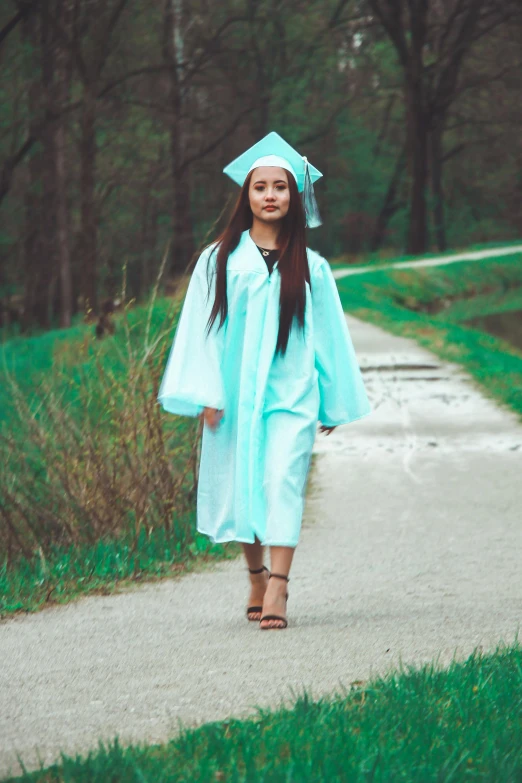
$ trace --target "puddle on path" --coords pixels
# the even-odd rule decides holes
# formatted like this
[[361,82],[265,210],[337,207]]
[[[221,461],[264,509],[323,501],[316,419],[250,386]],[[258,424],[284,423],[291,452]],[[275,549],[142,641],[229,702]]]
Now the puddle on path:
[[418,370],[423,370],[440,369],[440,365],[434,364],[413,364],[411,363],[407,364],[395,364],[372,366],[367,365],[361,367],[362,372],[374,371],[394,371],[407,370],[411,371]]

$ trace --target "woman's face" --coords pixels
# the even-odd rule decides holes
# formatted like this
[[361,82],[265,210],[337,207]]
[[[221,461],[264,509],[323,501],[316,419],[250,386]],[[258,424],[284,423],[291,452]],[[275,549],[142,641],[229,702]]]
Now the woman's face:
[[264,222],[271,223],[281,220],[288,212],[290,200],[290,193],[288,185],[288,172],[283,168],[272,166],[261,166],[253,170],[249,188],[249,199],[252,212],[255,217]]

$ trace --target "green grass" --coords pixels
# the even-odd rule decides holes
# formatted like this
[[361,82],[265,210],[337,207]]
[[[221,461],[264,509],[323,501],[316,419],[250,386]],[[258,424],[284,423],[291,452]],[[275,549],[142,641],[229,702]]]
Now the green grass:
[[445,670],[432,663],[421,667],[403,666],[388,675],[350,686],[348,690],[315,701],[304,691],[292,706],[273,711],[258,708],[256,716],[246,720],[229,719],[204,725],[197,729],[184,729],[167,743],[148,746],[142,743],[126,746],[120,744],[117,737],[83,757],[62,754],[61,764],[10,779],[19,783],[177,783],[188,781],[239,783],[454,783],[481,781],[489,783],[520,783],[522,779],[522,649],[517,639],[512,646],[499,645],[492,655],[475,650],[465,661],[454,661]]
[[[522,304],[522,254],[431,267],[374,270],[337,279],[337,284],[345,311],[381,327],[394,334],[413,338],[421,345],[443,359],[460,364],[474,377],[487,395],[519,414],[522,420],[522,351],[507,341],[466,325],[465,321],[482,313],[518,309]],[[433,316],[417,311],[413,307],[429,308],[430,304],[445,297],[454,297],[453,305]]]
[[[144,341],[149,313],[147,305],[127,309],[128,337],[125,332],[123,313],[116,313],[115,320],[117,330],[115,338],[111,336],[99,341],[94,336],[95,325],[82,323],[67,329],[55,329],[29,337],[18,336],[3,342],[0,346],[0,422],[7,419],[11,414],[12,397],[10,387],[5,378],[6,372],[15,379],[22,392],[37,399],[42,380],[51,382],[58,373],[63,373],[60,391],[64,396],[64,404],[74,403],[76,398],[75,390],[84,378],[89,378],[98,361],[116,373],[123,373],[129,350],[138,352]],[[158,299],[150,312],[150,326],[149,331],[152,336],[170,323],[172,333],[179,308],[171,299]]]
[[46,555],[42,554],[29,560],[21,558],[14,569],[8,569],[4,563],[0,570],[0,618],[23,612],[34,612],[49,605],[67,603],[86,594],[106,595],[140,582],[178,576],[198,569],[216,560],[236,557],[241,552],[239,544],[232,542],[225,546],[213,545],[207,537],[198,534],[187,539],[184,533],[187,529],[196,530],[195,511],[191,511],[188,521],[181,520],[168,531],[163,528],[141,529],[137,537],[126,535],[111,539],[100,539],[93,545],[87,544],[65,548],[55,547]]
[[[10,437],[9,443],[1,443],[5,474],[20,475],[20,488],[11,505],[22,521],[30,508],[27,526],[19,529],[19,539],[33,556],[3,556],[0,561],[0,619],[21,612],[34,612],[53,604],[64,603],[86,594],[109,593],[137,582],[178,575],[217,560],[238,556],[241,547],[233,542],[225,546],[212,545],[207,537],[196,533],[195,493],[190,473],[184,482],[179,499],[169,493],[169,481],[147,485],[152,463],[159,476],[164,469],[175,478],[189,465],[198,421],[157,411],[154,380],[166,358],[155,351],[156,374],[137,370],[129,385],[128,363],[138,365],[145,351],[164,328],[168,334],[163,341],[169,348],[180,307],[170,299],[159,299],[152,310],[140,306],[126,312],[127,329],[122,314],[116,316],[117,334],[100,342],[93,337],[93,325],[79,325],[69,330],[59,329],[38,336],[9,340],[0,349],[0,437]],[[144,450],[154,429],[145,406],[140,406],[138,393],[143,388],[149,407],[155,407],[163,429],[163,442],[156,443],[157,453]],[[30,438],[31,430],[21,423],[35,418],[44,432],[43,446]],[[68,463],[67,481],[53,488],[56,463]],[[133,427],[125,424],[125,416],[139,425],[136,443],[122,451],[121,440],[127,437],[131,443]],[[46,419],[46,409],[40,407],[51,391],[58,401],[52,417]],[[92,431],[98,454],[83,454]],[[97,495],[101,481],[108,482],[103,505]],[[79,429],[79,450],[70,437],[71,426]],[[143,489],[134,502],[127,495],[142,483]],[[0,520],[3,524],[8,507],[3,497]],[[69,530],[76,543],[63,543]],[[33,529],[44,545],[34,545]],[[8,380],[10,376],[16,384],[14,392]],[[16,408],[22,404],[22,422]]]

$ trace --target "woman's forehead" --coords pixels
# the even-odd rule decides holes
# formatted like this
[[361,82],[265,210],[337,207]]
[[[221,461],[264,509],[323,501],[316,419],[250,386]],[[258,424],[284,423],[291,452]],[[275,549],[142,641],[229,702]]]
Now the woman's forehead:
[[251,182],[254,184],[260,181],[271,183],[278,181],[282,181],[288,184],[288,173],[282,167],[272,166],[261,166],[253,169]]

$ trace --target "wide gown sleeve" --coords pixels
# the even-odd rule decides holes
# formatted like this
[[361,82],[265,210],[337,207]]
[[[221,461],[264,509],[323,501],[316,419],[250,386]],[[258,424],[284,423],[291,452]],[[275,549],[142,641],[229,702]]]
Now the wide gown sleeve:
[[320,394],[319,420],[324,425],[333,427],[359,419],[371,413],[372,409],[366,391],[334,277],[329,264],[325,259],[321,259],[321,263],[312,281],[313,325],[314,333],[315,367],[317,371]]
[[225,323],[218,332],[217,328],[220,319],[218,315],[207,338],[206,330],[215,295],[215,261],[217,253],[213,255],[212,282],[208,296],[207,263],[210,248],[200,255],[191,277],[157,398],[166,411],[175,414],[195,417],[199,415],[205,406],[224,410],[224,388],[221,368],[223,355]]

